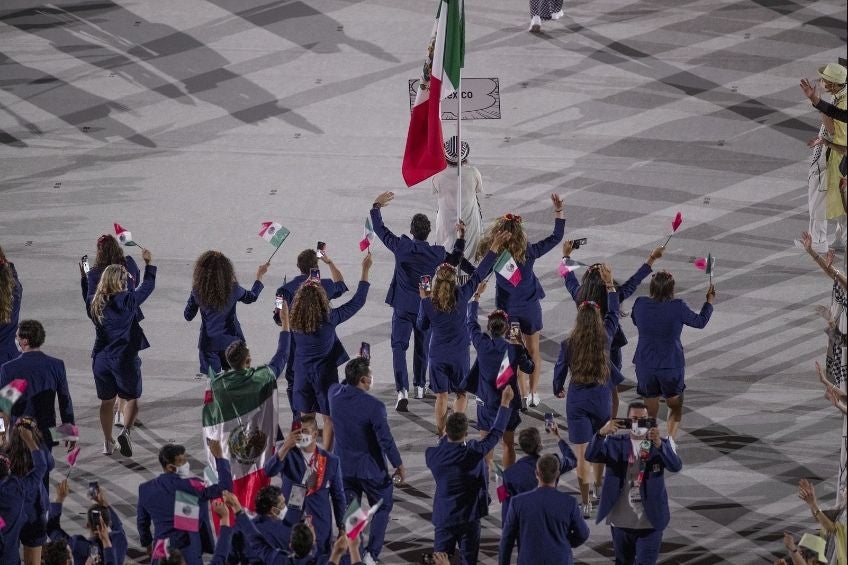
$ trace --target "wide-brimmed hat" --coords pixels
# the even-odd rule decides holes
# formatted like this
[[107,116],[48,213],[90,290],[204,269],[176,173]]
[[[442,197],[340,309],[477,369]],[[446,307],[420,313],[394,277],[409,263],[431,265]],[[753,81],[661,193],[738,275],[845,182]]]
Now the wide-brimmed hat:
[[818,72],[820,76],[831,83],[840,84],[846,84],[846,74],[847,72],[846,67],[835,63],[831,63],[826,65],[825,65],[818,68]]
[[468,158],[470,150],[468,142],[463,141],[461,144],[461,159],[458,159],[457,142],[457,136],[453,136],[444,143],[444,147],[446,159],[449,163],[456,164],[460,161],[464,161]]
[[826,545],[826,541],[822,538],[813,534],[805,533],[801,538],[798,544],[798,547],[807,549],[816,554],[820,563],[827,563],[827,559],[825,553]]

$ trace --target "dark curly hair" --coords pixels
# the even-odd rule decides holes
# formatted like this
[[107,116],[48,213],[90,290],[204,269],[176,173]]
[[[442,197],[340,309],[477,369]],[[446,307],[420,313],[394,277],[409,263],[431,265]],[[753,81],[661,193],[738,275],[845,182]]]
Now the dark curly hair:
[[308,334],[317,331],[319,327],[329,319],[330,305],[326,293],[321,285],[310,280],[302,285],[296,292],[292,303],[290,319],[291,330]]
[[214,310],[220,310],[227,306],[233,287],[237,284],[237,280],[232,263],[222,252],[209,250],[200,255],[195,264],[192,287],[193,292],[200,306]]
[[108,266],[113,264],[126,266],[126,258],[120,244],[116,238],[110,234],[103,234],[97,241],[97,251],[95,261],[95,266],[102,271]]

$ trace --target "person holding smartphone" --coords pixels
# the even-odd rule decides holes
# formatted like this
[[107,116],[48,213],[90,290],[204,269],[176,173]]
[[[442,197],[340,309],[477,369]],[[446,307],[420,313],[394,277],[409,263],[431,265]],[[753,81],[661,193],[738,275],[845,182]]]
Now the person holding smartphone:
[[[577,474],[583,517],[588,519],[591,515],[592,505],[590,498],[590,490],[593,485],[597,491],[603,477],[601,468],[592,468],[585,456],[586,448],[594,433],[611,417],[611,392],[609,384],[611,365],[609,357],[610,345],[619,324],[619,306],[617,290],[613,283],[612,270],[606,265],[601,265],[598,270],[607,290],[607,312],[602,316],[600,305],[591,301],[585,301],[578,304],[574,326],[568,337],[563,341],[554,370],[553,392],[559,398],[565,397],[569,437],[577,458]],[[566,394],[565,381],[570,370],[571,381]]]
[[216,373],[228,368],[224,353],[229,344],[237,340],[245,340],[236,312],[237,303],[251,304],[257,300],[264,286],[261,281],[271,263],[264,263],[258,267],[252,288],[248,290],[239,286],[231,260],[220,252],[211,250],[203,253],[197,260],[194,268],[192,289],[184,311],[184,317],[187,322],[193,320],[199,311],[201,315],[200,335],[198,340],[199,360],[199,374],[206,376],[210,369]]
[[18,356],[20,352],[17,347],[15,333],[18,326],[22,295],[22,286],[19,280],[14,264],[8,260],[1,246],[0,249],[0,365]]

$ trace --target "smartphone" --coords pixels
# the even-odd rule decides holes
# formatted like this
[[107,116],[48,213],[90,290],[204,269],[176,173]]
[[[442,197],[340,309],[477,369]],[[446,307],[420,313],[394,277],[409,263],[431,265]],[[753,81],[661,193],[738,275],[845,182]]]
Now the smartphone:
[[307,524],[311,526],[313,525],[313,521],[312,516],[311,514],[304,514],[303,517],[303,521]]
[[359,356],[365,359],[366,359],[370,360],[371,356],[370,355],[370,344],[367,342],[362,342],[360,347]]
[[317,268],[312,268],[310,271],[309,279],[320,281],[321,278],[320,274],[320,270]]
[[424,275],[420,277],[419,288],[427,292],[431,291],[431,275]]
[[298,417],[292,421],[291,426],[291,432],[296,432],[300,430],[302,426],[301,421]]
[[98,510],[92,510],[91,513],[91,524],[94,528],[93,529],[99,526],[101,518],[101,512]]
[[513,340],[519,340],[521,332],[520,327],[520,322],[511,322],[509,332],[509,338]]
[[96,500],[97,496],[99,492],[99,485],[98,481],[93,481],[88,483],[88,497],[92,500]]
[[633,421],[627,418],[615,418],[614,421],[615,422],[622,428],[626,430],[630,430],[632,426]]
[[575,249],[579,249],[582,245],[586,245],[587,243],[587,238],[579,238],[581,239],[572,240],[572,248]]
[[0,433],[4,433],[6,432],[6,428],[4,419],[2,418],[0,418]]
[[88,261],[88,255],[86,254],[81,257],[81,261],[83,269],[86,274],[90,271],[90,265]]
[[545,431],[549,433],[553,430],[554,422],[554,415],[551,413],[544,413],[545,425]]
[[297,484],[293,484],[291,488],[289,496],[286,502],[287,506],[293,509],[302,510],[307,490],[304,485]]
[[278,310],[282,309],[283,305],[283,300],[284,300],[283,296],[279,295],[278,294],[275,298],[275,308]]
[[649,429],[656,427],[656,418],[647,417],[649,418],[638,418],[637,423],[638,427],[641,427]]
[[317,257],[320,258],[324,257],[325,254],[326,244],[327,243],[319,241],[317,242],[316,251]]

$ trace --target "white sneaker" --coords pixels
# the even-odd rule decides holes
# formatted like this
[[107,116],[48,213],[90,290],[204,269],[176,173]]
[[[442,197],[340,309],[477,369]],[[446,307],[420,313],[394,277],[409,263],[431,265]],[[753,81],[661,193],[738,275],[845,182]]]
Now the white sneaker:
[[405,389],[397,393],[396,411],[401,412],[408,412],[408,399]]
[[379,561],[375,560],[370,553],[367,550],[362,558],[362,563],[365,565],[378,565]]
[[104,441],[103,446],[102,455],[112,455],[114,451],[117,443],[113,440],[111,441]]
[[562,18],[564,15],[564,13],[562,9],[556,13],[552,14],[551,17],[553,20],[557,20]]
[[124,426],[123,417],[122,411],[119,410],[114,413],[113,423],[115,426],[122,427]]
[[408,390],[406,389],[402,390],[402,391],[404,398],[404,399],[408,400],[409,396],[408,395]]
[[539,406],[540,402],[540,397],[538,393],[533,393],[531,394],[532,398],[532,406]]
[[415,398],[418,399],[423,399],[424,397],[424,387],[418,386],[416,386],[416,391]]
[[539,33],[541,30],[541,20],[540,16],[536,15],[537,16],[532,16],[529,31],[533,33]]

